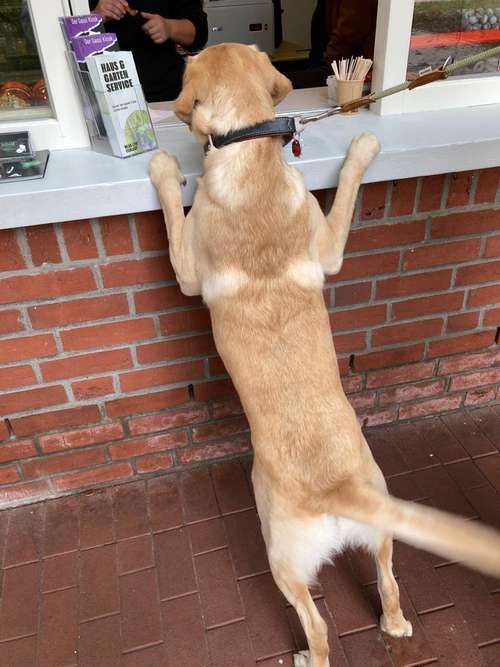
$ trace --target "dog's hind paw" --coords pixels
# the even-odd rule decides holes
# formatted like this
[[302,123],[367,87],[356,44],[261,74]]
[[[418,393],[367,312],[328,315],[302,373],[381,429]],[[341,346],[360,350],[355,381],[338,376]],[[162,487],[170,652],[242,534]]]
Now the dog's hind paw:
[[149,173],[152,183],[158,188],[162,181],[168,179],[172,179],[182,185],[186,185],[186,179],[180,170],[180,166],[176,158],[165,151],[160,151],[155,153],[149,163]]
[[398,621],[389,624],[386,619],[384,615],[381,616],[380,621],[380,626],[381,630],[391,636],[399,638],[402,637],[412,637],[413,631],[412,624],[404,618],[401,613],[401,617]]
[[311,663],[310,662],[310,655],[309,651],[301,651],[300,653],[294,654],[293,658],[294,662],[294,667],[309,667]]
[[360,163],[365,170],[368,166],[380,150],[380,145],[376,136],[370,132],[365,132],[353,138],[348,151],[348,158],[353,159]]

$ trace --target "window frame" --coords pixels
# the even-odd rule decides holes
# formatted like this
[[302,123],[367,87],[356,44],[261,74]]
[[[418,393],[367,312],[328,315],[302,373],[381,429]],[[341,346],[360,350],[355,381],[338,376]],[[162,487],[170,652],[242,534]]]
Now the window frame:
[[[500,103],[500,76],[481,75],[473,77],[458,76],[410,91],[406,91],[383,99],[371,106],[372,110],[381,115],[430,111]],[[407,64],[410,42],[415,0],[379,0],[374,58],[372,90],[377,91],[399,84],[406,80]]]
[[18,120],[0,121],[0,131],[4,132],[26,130],[30,132],[33,146],[36,150],[47,149],[67,149],[88,147],[90,143],[79,96],[66,55],[66,45],[58,21],[59,16],[88,12],[88,3],[84,0],[28,0],[29,10],[44,78],[47,85],[52,111],[52,117],[37,119],[22,118]]

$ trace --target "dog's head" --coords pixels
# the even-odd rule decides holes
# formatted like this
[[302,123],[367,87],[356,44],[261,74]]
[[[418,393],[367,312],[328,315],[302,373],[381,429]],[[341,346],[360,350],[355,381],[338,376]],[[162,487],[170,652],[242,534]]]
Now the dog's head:
[[199,140],[205,142],[208,134],[223,134],[274,117],[273,106],[279,103],[292,89],[290,81],[273,67],[267,55],[259,51],[257,47],[238,44],[222,44],[207,48],[196,56],[189,58],[183,80],[183,88],[175,103],[174,109],[177,116],[188,124]]

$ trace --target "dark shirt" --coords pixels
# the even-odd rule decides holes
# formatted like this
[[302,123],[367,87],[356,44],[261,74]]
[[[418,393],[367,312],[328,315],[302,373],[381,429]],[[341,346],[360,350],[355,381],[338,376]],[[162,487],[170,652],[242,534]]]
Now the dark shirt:
[[[147,101],[151,102],[175,99],[180,92],[184,67],[184,59],[177,51],[173,40],[168,40],[162,44],[155,44],[141,28],[145,20],[139,15],[132,17],[127,14],[121,21],[110,20],[106,24],[106,31],[116,33],[121,50],[132,50],[138,73]],[[202,48],[207,40],[207,17],[202,8],[202,0],[139,0],[129,1],[131,8],[173,19],[187,19],[193,23],[196,31],[195,41],[189,47],[189,51],[196,51]],[[98,0],[91,0],[90,6],[91,11],[96,7]]]

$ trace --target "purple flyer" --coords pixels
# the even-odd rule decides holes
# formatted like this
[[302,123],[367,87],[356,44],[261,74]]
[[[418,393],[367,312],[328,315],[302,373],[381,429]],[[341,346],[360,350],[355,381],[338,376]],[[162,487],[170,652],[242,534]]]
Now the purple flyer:
[[86,15],[67,17],[61,17],[60,20],[66,39],[70,45],[74,38],[93,33],[101,33],[105,32],[104,22],[102,16],[95,14]]
[[116,35],[113,33],[103,33],[99,34],[93,34],[86,36],[72,38],[72,44],[76,59],[78,63],[83,63],[87,57],[97,54],[118,50],[118,43]]

